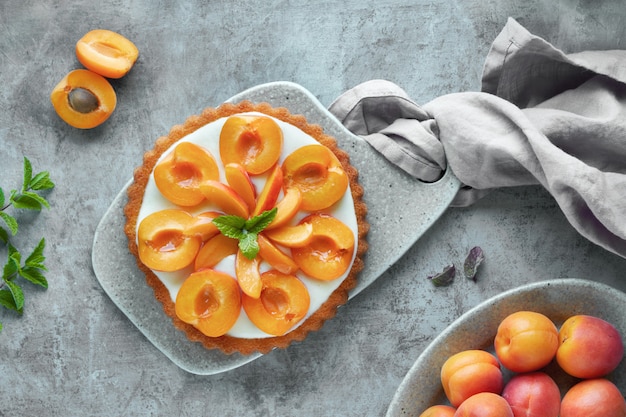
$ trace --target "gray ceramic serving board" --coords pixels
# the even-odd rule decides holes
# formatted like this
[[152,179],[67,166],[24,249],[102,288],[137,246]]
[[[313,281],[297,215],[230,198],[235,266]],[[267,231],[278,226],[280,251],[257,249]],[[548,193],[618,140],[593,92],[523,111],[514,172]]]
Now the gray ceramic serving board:
[[[359,181],[364,189],[364,201],[368,208],[367,220],[371,227],[367,237],[369,248],[365,258],[365,267],[359,276],[357,286],[350,292],[350,299],[366,288],[402,256],[446,210],[460,186],[458,179],[449,171],[436,183],[422,183],[391,164],[365,141],[349,132],[311,93],[299,85],[288,82],[275,82],[254,87],[231,98],[229,102],[248,100],[255,102],[266,102],[275,107],[287,107],[291,113],[304,115],[310,123],[320,125],[326,133],[336,138],[338,145],[349,154],[351,163],[359,172]],[[127,239],[123,231],[125,220],[123,209],[127,201],[126,189],[132,180],[118,194],[96,229],[93,245],[92,261],[95,274],[105,292],[120,309],[152,343],[179,367],[191,373],[204,375],[220,373],[243,365],[261,356],[260,354],[244,355],[237,354],[227,355],[217,350],[208,350],[198,343],[190,342],[183,333],[175,329],[146,283],[143,273],[137,268],[135,260],[128,250]]]

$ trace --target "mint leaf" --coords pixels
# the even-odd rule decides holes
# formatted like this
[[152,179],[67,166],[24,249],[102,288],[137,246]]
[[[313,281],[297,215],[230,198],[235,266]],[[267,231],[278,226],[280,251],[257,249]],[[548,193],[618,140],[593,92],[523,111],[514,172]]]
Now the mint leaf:
[[9,237],[8,233],[4,228],[0,227],[0,240],[1,240],[6,244],[8,243],[9,239]]
[[29,184],[29,188],[33,190],[45,190],[50,189],[54,187],[54,183],[50,180],[48,171],[44,171],[39,173],[33,177]]
[[11,294],[17,311],[21,313],[23,308],[24,302],[24,295],[22,290],[20,286],[12,281],[4,281],[9,290]]
[[35,193],[30,191],[25,191],[22,195],[30,198],[36,201],[40,204],[40,210],[42,205],[43,206],[49,209],[50,208],[49,204],[45,198]]
[[47,270],[43,262],[45,261],[45,257],[43,254],[45,247],[45,240],[46,239],[42,238],[37,246],[33,251],[27,258],[25,261],[26,266],[43,270]]
[[19,271],[19,275],[23,278],[32,283],[36,285],[40,286],[44,288],[48,288],[48,284],[47,280],[43,274],[40,269],[35,268],[26,266]]
[[2,188],[0,188],[0,210],[4,210],[5,198],[4,192]]
[[40,201],[27,194],[19,194],[15,193],[15,194],[11,196],[11,201],[14,207],[18,209],[35,210],[40,212],[42,205]]
[[18,230],[18,224],[16,219],[10,215],[4,212],[0,212],[0,217],[6,224],[11,232],[12,236],[16,234]]
[[245,257],[249,259],[254,259],[257,255],[259,251],[259,247],[257,238],[258,238],[257,234],[252,233],[248,233],[241,239],[239,241],[238,247]]
[[18,309],[13,298],[13,296],[11,292],[7,289],[4,289],[0,290],[0,305],[11,310],[18,311]]
[[275,217],[277,212],[277,208],[275,207],[272,209],[264,212],[258,215],[253,217],[245,222],[245,229],[250,233],[258,234],[268,226],[272,221]]
[[31,162],[27,159],[29,158],[24,157],[23,160],[24,160],[23,167],[23,179],[22,192],[25,192],[32,179],[32,167]]
[[244,237],[244,233],[243,232],[245,224],[245,219],[238,216],[232,215],[223,215],[215,218],[211,221],[215,224],[222,234],[228,237],[236,239],[240,239]]

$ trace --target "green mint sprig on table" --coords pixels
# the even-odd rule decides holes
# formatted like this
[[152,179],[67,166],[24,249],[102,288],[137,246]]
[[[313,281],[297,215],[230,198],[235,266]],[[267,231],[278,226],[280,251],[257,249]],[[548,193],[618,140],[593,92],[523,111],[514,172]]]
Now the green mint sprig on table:
[[277,209],[273,208],[249,219],[245,219],[235,215],[222,215],[212,220],[223,235],[239,240],[238,246],[242,253],[249,259],[254,259],[259,251],[258,239],[258,234],[267,227],[276,216]]
[[[45,208],[50,208],[48,201],[37,192],[51,189],[55,186],[46,170],[33,175],[32,165],[28,158],[24,157],[23,166],[23,182],[21,188],[11,190],[7,199],[4,190],[0,187],[0,217],[3,221],[6,228],[0,225],[0,239],[8,248],[7,260],[2,270],[2,279],[0,283],[0,306],[10,309],[22,314],[24,303],[24,295],[22,287],[16,282],[16,278],[20,277],[36,285],[47,288],[48,283],[43,273],[46,271],[44,251],[46,239],[42,238],[30,254],[24,258],[18,249],[10,243],[10,238],[18,233],[19,227],[17,219],[6,211],[10,208],[39,211]],[[0,323],[0,332],[2,329],[2,323]]]

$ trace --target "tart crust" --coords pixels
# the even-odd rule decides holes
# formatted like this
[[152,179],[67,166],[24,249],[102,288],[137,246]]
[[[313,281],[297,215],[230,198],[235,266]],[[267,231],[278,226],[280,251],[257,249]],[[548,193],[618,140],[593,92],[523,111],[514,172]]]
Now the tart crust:
[[[362,200],[363,188],[358,182],[358,171],[350,164],[349,155],[338,147],[335,139],[325,134],[320,126],[309,124],[304,116],[291,114],[286,108],[275,108],[266,103],[253,103],[248,100],[236,104],[226,103],[216,108],[206,108],[198,115],[191,116],[182,124],[173,126],[168,134],[158,138],[153,149],[146,152],[143,158],[143,164],[134,170],[134,180],[127,190],[128,200],[124,210],[126,221],[124,231],[128,238],[129,249],[136,259],[139,269],[145,274],[147,283],[153,290],[156,298],[162,305],[165,312],[172,320],[174,326],[184,332],[189,340],[202,343],[207,349],[218,349],[227,354],[238,353],[246,355],[256,352],[266,353],[276,348],[285,348],[294,342],[303,340],[310,332],[320,329],[325,321],[335,316],[337,308],[347,302],[350,290],[356,285],[358,273],[363,269],[363,258],[367,250],[367,244],[365,237],[370,227],[365,218],[368,209]],[[306,133],[331,150],[338,158],[348,176],[358,225],[358,232],[356,256],[347,277],[322,305],[319,309],[297,327],[284,335],[264,338],[240,338],[227,335],[216,337],[208,337],[191,325],[180,320],[175,313],[175,306],[166,287],[151,270],[139,260],[136,238],[136,230],[138,214],[141,207],[146,185],[158,159],[171,145],[203,126],[220,118],[244,112],[256,112],[263,113],[295,126]]]

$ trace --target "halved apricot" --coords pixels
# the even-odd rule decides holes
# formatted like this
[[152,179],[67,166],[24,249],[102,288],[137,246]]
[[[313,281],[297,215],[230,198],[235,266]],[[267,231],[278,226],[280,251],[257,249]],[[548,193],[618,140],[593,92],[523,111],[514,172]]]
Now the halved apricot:
[[293,187],[299,188],[302,193],[301,209],[309,211],[321,210],[331,206],[342,198],[346,191],[349,183],[349,179],[336,156],[326,147],[322,145],[307,145],[296,150],[287,156],[283,163],[284,185],[286,189]]
[[245,295],[242,296],[242,305],[249,319],[260,329],[269,334],[277,336],[283,335],[297,324],[307,314],[310,304],[310,296],[306,287],[295,275],[284,274],[274,270],[270,270],[262,274],[262,290],[259,298],[252,298]]
[[190,142],[181,142],[162,160],[157,164],[154,170],[154,177],[157,188],[170,202],[180,206],[193,206],[202,202],[205,197],[200,188],[200,184],[205,181],[219,179],[219,170],[213,155],[205,148]]
[[232,187],[214,180],[209,180],[200,184],[200,190],[208,202],[215,205],[227,214],[235,215],[244,218],[248,218],[249,214],[249,210],[246,203]]
[[117,100],[115,91],[108,81],[103,77],[88,70],[78,69],[70,72],[55,86],[51,93],[50,99],[56,112],[65,122],[74,127],[82,129],[89,129],[98,126],[106,121],[115,109]]
[[76,44],[76,54],[79,61],[83,65],[88,69],[107,78],[120,78],[127,74],[137,60],[139,51],[133,42],[120,34],[109,30],[97,29],[85,34]]
[[256,205],[252,213],[252,217],[258,215],[265,211],[270,210],[274,207],[282,189],[283,179],[283,175],[281,167],[279,165],[275,165],[268,177],[262,190],[257,199]]
[[142,220],[137,232],[139,259],[148,267],[154,270],[165,271],[174,271],[184,268],[192,263],[198,252],[201,244],[201,238],[196,235],[189,235],[185,232],[193,221],[193,216],[185,211],[177,209],[166,209],[151,214]]
[[256,115],[235,115],[227,119],[221,131],[219,144],[221,158],[224,164],[235,163],[241,164],[252,175],[262,174],[274,166],[281,155],[283,143],[283,132],[279,125],[271,117]]
[[261,234],[257,238],[259,249],[259,256],[274,268],[282,273],[289,274],[295,273],[298,269],[298,265],[294,262],[292,258],[287,255],[276,246],[267,238]]
[[322,280],[333,280],[345,273],[349,267],[353,256],[355,240],[352,230],[339,220],[331,216],[323,214],[313,214],[304,218],[299,224],[311,224],[313,228],[313,236],[309,244],[305,246],[291,249],[293,259],[304,273],[314,278]]
[[237,163],[230,163],[225,165],[225,175],[227,183],[237,192],[251,209],[256,206],[256,189],[254,183],[252,182],[248,173],[243,166]]
[[230,238],[220,233],[214,236],[205,242],[198,252],[196,257],[195,257],[194,270],[200,270],[204,268],[213,268],[226,257],[237,253],[238,247],[238,239]]
[[241,291],[249,297],[254,298],[258,298],[260,295],[262,287],[261,278],[259,268],[259,261],[258,257],[251,259],[248,258],[238,249],[235,261],[235,265],[236,277]]
[[284,226],[263,231],[263,234],[272,241],[280,245],[285,246],[290,248],[301,247],[308,245],[314,237],[313,232],[313,224],[304,222],[306,223],[301,223],[295,226]]
[[298,188],[292,187],[285,190],[283,197],[280,201],[277,202],[275,206],[277,210],[275,217],[266,228],[266,230],[280,227],[292,220],[297,213],[300,207],[302,199],[302,194]]
[[183,283],[177,295],[175,305],[175,313],[179,319],[194,326],[201,332],[210,337],[220,337],[229,331],[237,320],[241,311],[241,296],[237,283],[234,278],[225,273],[209,269],[192,273]]
[[198,235],[203,242],[208,240],[220,232],[217,227],[213,222],[214,219],[222,215],[222,213],[215,211],[206,211],[198,214],[194,216],[194,220],[187,230],[187,234],[192,235]]

